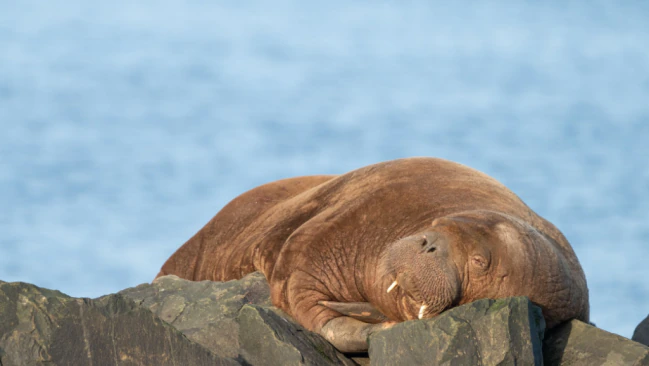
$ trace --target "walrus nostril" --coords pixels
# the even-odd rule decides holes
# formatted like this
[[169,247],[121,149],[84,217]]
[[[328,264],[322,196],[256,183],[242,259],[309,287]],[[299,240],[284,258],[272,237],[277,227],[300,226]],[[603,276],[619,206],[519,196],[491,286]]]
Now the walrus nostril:
[[421,242],[422,249],[421,253],[428,252],[428,253],[433,252],[437,249],[435,245],[434,245],[437,240],[437,237],[435,237],[431,240],[427,235],[423,235],[421,238],[422,240],[422,244]]

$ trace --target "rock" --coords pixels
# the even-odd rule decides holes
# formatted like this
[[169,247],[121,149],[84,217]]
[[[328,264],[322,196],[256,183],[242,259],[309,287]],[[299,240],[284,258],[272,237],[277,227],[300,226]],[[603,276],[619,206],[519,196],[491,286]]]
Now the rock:
[[543,349],[545,365],[582,365],[587,366],[610,365],[649,365],[649,347],[615,334],[610,333],[578,320],[573,320],[550,330],[544,341]]
[[26,283],[5,283],[0,285],[0,365],[12,365],[104,365],[109,364],[132,365],[239,365],[235,360],[221,357],[189,340],[177,330],[154,315],[148,309],[138,306],[132,301],[119,294],[110,295],[95,300],[72,298],[57,291],[43,289]]
[[632,339],[633,340],[649,347],[649,316],[647,316],[636,328],[633,334]]
[[366,353],[360,353],[362,354],[350,355],[350,359],[360,366],[370,366],[370,362],[369,355]]
[[403,322],[389,329],[373,334],[369,337],[369,356],[373,364],[386,365],[449,364],[454,365],[503,365],[508,364],[531,365],[543,365],[542,342],[545,323],[539,308],[533,305],[526,296],[496,300],[481,300],[448,310],[435,318]]
[[[319,335],[306,330],[271,304],[267,282],[261,273],[253,273],[239,280],[222,283],[185,281],[174,276],[161,277],[152,284],[145,284],[97,299],[73,298],[54,290],[43,289],[29,284],[0,282],[0,365],[158,365],[339,365],[370,364],[367,355],[343,355]],[[649,347],[576,320],[561,325],[544,333],[545,324],[539,309],[523,297],[496,300],[481,300],[449,310],[435,318],[405,322],[369,336],[369,355],[373,365],[398,364],[455,364],[494,365],[498,364],[549,365],[649,365]],[[639,341],[643,324],[648,324],[646,318],[633,336]]]
[[63,312],[71,298],[61,292],[43,289],[24,283],[9,283],[3,282],[0,287],[0,364],[28,364],[36,362],[52,360],[48,352],[52,342],[53,322],[51,314],[59,314]]
[[301,326],[279,315],[269,308],[251,305],[244,305],[236,319],[240,326],[239,335],[239,342],[242,348],[242,354],[245,360],[253,365],[275,365],[279,366],[286,365],[354,365],[355,363],[345,357],[321,336],[308,331]]
[[269,286],[262,273],[256,272],[246,276],[239,280],[224,282],[201,281],[197,282],[185,280],[173,275],[158,278],[151,284],[144,284],[120,291],[121,294],[136,301],[182,332],[190,339],[202,345],[215,353],[224,357],[236,358],[239,354],[239,326],[235,319],[240,309],[246,304],[251,304],[271,306]]
[[285,314],[271,304],[269,287],[263,274],[256,272],[237,280],[225,282],[202,281],[198,282],[184,280],[176,276],[166,276],[156,279],[153,284],[145,284],[119,292],[134,300],[139,304],[148,308],[162,319],[168,322],[181,331],[190,339],[204,346],[216,354],[226,357],[242,359],[251,365],[306,365],[355,364],[339,352],[322,337],[305,329],[293,321]]

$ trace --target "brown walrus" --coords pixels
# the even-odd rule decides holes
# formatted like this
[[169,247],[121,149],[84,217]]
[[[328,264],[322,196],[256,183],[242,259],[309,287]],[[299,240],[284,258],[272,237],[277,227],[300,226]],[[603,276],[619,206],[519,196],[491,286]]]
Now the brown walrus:
[[308,329],[320,333],[342,352],[367,350],[366,338],[370,333],[404,320],[432,317],[449,308],[483,298],[527,296],[542,309],[548,328],[571,318],[589,321],[588,292],[584,273],[568,241],[554,225],[537,215],[512,192],[493,178],[466,166],[436,158],[407,158],[372,165],[337,176],[306,176],[276,181],[253,189],[234,199],[165,262],[158,276],[173,274],[186,279],[223,281],[237,279],[253,271],[262,271],[270,283],[272,302]]

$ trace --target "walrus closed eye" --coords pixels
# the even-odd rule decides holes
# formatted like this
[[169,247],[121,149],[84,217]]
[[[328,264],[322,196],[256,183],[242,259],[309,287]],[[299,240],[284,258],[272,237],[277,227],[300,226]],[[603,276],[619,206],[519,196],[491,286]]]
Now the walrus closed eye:
[[262,271],[270,283],[272,302],[308,329],[320,333],[342,352],[366,351],[368,335],[401,321],[434,317],[447,309],[479,299],[527,296],[541,308],[549,328],[572,318],[589,321],[588,293],[585,276],[570,244],[556,227],[536,214],[508,189],[489,176],[459,164],[436,158],[407,158],[377,164],[337,176],[306,176],[277,181],[253,189],[234,199],[166,261],[158,275],[174,274],[185,279],[224,281],[240,278],[251,271]]

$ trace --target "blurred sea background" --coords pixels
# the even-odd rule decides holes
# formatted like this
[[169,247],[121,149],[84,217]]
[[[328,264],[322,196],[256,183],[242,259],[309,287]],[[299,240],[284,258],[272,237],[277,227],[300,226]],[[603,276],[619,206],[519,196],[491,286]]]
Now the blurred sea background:
[[290,176],[343,172],[381,161],[410,156],[436,156],[466,164],[495,177],[516,192],[534,210],[557,225],[571,241],[588,277],[592,319],[599,327],[628,337],[649,309],[649,3],[600,1],[564,2],[408,2],[330,1],[323,3],[288,1],[126,1],[68,0],[53,2],[23,0],[0,2],[0,280],[29,282],[74,296],[95,297],[153,280],[163,262],[233,197],[262,183]]

